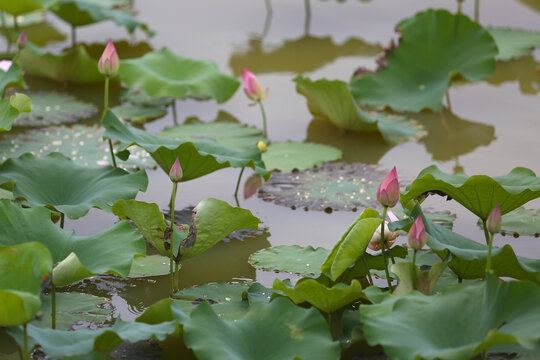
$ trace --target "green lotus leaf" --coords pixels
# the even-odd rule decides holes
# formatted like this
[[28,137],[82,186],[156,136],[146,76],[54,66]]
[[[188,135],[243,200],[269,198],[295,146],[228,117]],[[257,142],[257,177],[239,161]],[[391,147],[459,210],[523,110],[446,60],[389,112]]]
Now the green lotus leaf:
[[157,255],[150,255],[144,256],[136,257],[133,261],[128,277],[131,278],[138,278],[145,277],[166,275],[170,273],[169,262],[169,257],[165,256]]
[[239,86],[238,80],[220,72],[215,64],[206,60],[195,60],[177,55],[166,48],[149,53],[140,58],[121,61],[119,73],[120,79],[129,86],[138,86],[151,96],[163,96],[177,98],[194,98],[199,100],[214,99],[219,103],[227,101],[235,92]]
[[111,273],[127,277],[134,256],[145,253],[145,244],[143,239],[132,227],[129,222],[123,221],[119,222],[109,229],[91,236],[78,236],[70,231],[64,231],[51,221],[51,212],[43,207],[25,208],[8,200],[0,200],[0,221],[3,225],[0,229],[0,246],[9,246],[32,241],[37,241],[46,246],[52,254],[54,263],[60,263],[55,269],[55,275],[58,274],[58,278],[54,277],[54,283],[59,286],[66,285],[73,281],[80,280],[85,277],[76,277],[69,272],[66,276],[71,282],[62,281],[61,274],[64,260],[70,261],[74,255],[85,267],[86,273],[90,275],[106,273]]
[[88,25],[108,20],[113,20],[117,25],[125,27],[129,33],[133,33],[136,28],[140,28],[149,36],[153,36],[154,32],[145,24],[135,19],[132,13],[128,11],[117,10],[105,4],[100,4],[99,2],[88,0],[60,0],[56,5],[52,7],[52,11],[63,20],[75,27]]
[[540,196],[540,180],[533,171],[522,167],[515,168],[505,176],[491,177],[484,175],[476,175],[469,177],[462,172],[454,175],[445,173],[433,165],[422,170],[414,181],[407,188],[407,192],[401,195],[401,203],[406,204],[411,200],[415,199],[429,192],[442,192],[458,202],[485,221],[497,203],[503,215]]
[[0,131],[7,131],[11,130],[13,122],[19,117],[22,112],[30,112],[31,108],[30,104],[31,100],[25,95],[20,93],[16,93],[9,98],[11,99],[4,99],[0,100]]
[[56,211],[63,213],[72,219],[77,219],[87,214],[93,206],[109,212],[112,205],[116,200],[134,198],[139,191],[145,191],[148,183],[148,179],[145,170],[130,174],[123,170],[111,167],[105,168],[85,168],[73,163],[70,159],[59,153],[52,153],[42,158],[37,158],[30,154],[23,154],[19,158],[6,160],[0,167],[0,183],[15,182],[13,189],[14,196],[23,198],[33,206],[46,206]]
[[117,117],[125,121],[136,123],[144,123],[149,122],[153,120],[161,118],[167,114],[167,110],[159,107],[153,107],[133,105],[124,105],[111,108]]
[[502,61],[506,61],[519,58],[526,55],[530,54],[534,48],[540,47],[540,33],[538,32],[523,30],[503,28],[488,28],[489,32],[494,39],[498,48],[499,52],[496,59]]
[[434,263],[429,270],[422,270],[417,266],[413,266],[412,262],[399,262],[391,266],[391,270],[399,279],[398,285],[393,292],[394,295],[401,296],[409,294],[414,290],[417,290],[426,295],[431,295],[434,289],[436,284],[446,268],[447,263],[441,262]]
[[0,309],[0,326],[14,326],[24,324],[31,320],[37,313],[42,305],[39,297],[41,284],[52,269],[52,259],[51,254],[47,248],[41,244],[34,242],[29,242],[23,244],[11,246],[0,246],[0,267],[2,270],[2,275],[0,278],[0,301],[3,305]]
[[[47,21],[45,17],[45,12],[38,10],[37,11],[20,16],[17,17],[18,28],[23,28],[26,33],[28,41],[37,46],[45,46],[51,43],[56,43],[63,42],[67,39],[66,34],[55,27],[53,23]],[[16,43],[16,38],[14,38],[18,32],[13,31],[9,33],[12,37],[12,43]],[[13,28],[13,23],[8,16],[6,23]],[[6,37],[10,36],[4,32],[1,35]]]
[[452,78],[459,74],[471,82],[481,81],[488,77],[495,70],[495,58],[498,54],[497,45],[488,31],[464,15],[451,13],[446,10],[426,10],[398,23],[398,30],[402,36],[396,49],[390,52],[386,59],[387,66],[379,70],[374,74],[366,74],[359,78],[353,78],[350,83],[351,93],[360,102],[377,106],[389,106],[395,110],[417,112],[423,109],[442,110],[442,98],[450,87]]
[[379,304],[360,307],[365,336],[370,345],[381,344],[389,358],[398,360],[411,359],[448,359],[463,360],[470,359],[498,344],[514,344],[525,350],[537,348],[540,335],[538,324],[540,320],[540,309],[537,305],[540,300],[540,288],[535,284],[527,282],[504,282],[488,274],[486,281],[472,285],[456,285],[435,296],[423,296],[414,293],[404,297],[389,297]]
[[22,88],[26,88],[26,84],[24,80],[22,70],[18,62],[13,62],[7,71],[0,70],[0,95],[1,93],[3,98],[7,89],[11,87]]
[[221,283],[202,284],[183,289],[174,294],[174,298],[177,299],[192,301],[207,301],[213,303],[224,302],[239,301],[243,301],[243,293],[248,291],[252,283],[247,282],[231,283],[219,282]]
[[[502,216],[501,231],[501,235],[513,235],[514,237],[525,236],[529,236],[540,237],[540,210],[532,209],[527,209],[520,207]],[[483,229],[482,222],[479,220],[477,224]]]
[[321,266],[328,255],[329,251],[323,248],[314,248],[310,246],[304,247],[296,245],[286,246],[288,245],[282,245],[261,250],[252,254],[247,261],[255,268],[267,271],[287,272],[300,275],[306,277],[316,277],[320,275],[321,271]]
[[[92,167],[107,166],[111,164],[110,151],[107,142],[102,139],[104,131],[98,125],[92,126],[74,125],[70,127],[63,126],[32,130],[22,133],[4,135],[0,140],[0,161],[5,161],[9,158],[14,158],[28,152],[38,157],[42,157],[54,152],[59,152],[72,159],[74,163],[86,167]],[[149,154],[142,149],[134,148],[131,152],[130,158],[125,161],[117,158],[118,167],[131,170],[135,170],[144,167],[155,168],[156,166]]]
[[9,0],[0,0],[0,10],[9,14],[15,16],[26,14],[39,9],[46,9],[57,2],[59,0],[19,0],[15,1]]
[[339,342],[333,342],[325,320],[316,309],[303,309],[296,306],[287,299],[279,298],[269,303],[256,302],[249,307],[249,312],[241,319],[234,322],[220,319],[208,303],[202,303],[191,314],[191,318],[184,323],[184,339],[187,346],[192,349],[198,359],[204,360],[213,359],[252,359],[259,358],[268,360],[301,358],[308,359],[339,359],[340,355]]
[[[17,28],[24,28],[26,32],[29,27],[35,25],[39,25],[45,23],[45,13],[39,9],[34,11],[23,14],[16,17]],[[11,29],[15,29],[15,17],[11,16],[5,16],[4,14],[4,19],[2,19],[3,24],[2,24],[4,28]],[[13,38],[17,35],[14,33],[10,35],[13,41],[17,40]],[[5,1],[0,1],[0,6],[4,6]],[[2,35],[8,37],[6,33]],[[2,10],[0,7],[0,11]]]
[[276,169],[285,172],[291,171],[294,169],[303,170],[321,165],[323,162],[338,160],[343,156],[341,151],[333,147],[326,145],[311,143],[300,143],[288,141],[289,142],[273,142],[268,147],[268,151],[262,154],[262,158],[265,164],[268,169]]
[[[133,105],[143,106],[148,107],[163,107],[171,105],[171,99],[168,97],[153,97],[144,92],[143,90],[138,87],[134,87],[120,93],[120,99]],[[148,50],[151,51],[151,49]]]
[[381,226],[382,220],[379,218],[379,214],[376,210],[366,209],[349,227],[331,251],[321,267],[322,272],[334,281],[346,271],[349,267],[357,262],[364,253],[376,229]]
[[[97,330],[84,329],[79,329],[74,331],[56,330],[41,328],[32,325],[28,325],[28,333],[29,349],[38,344],[47,355],[53,359],[85,355],[95,351],[106,354],[113,350],[124,341],[128,341],[133,343],[151,338],[163,341],[170,334],[177,332],[177,325],[175,321],[161,323],[156,325],[134,322],[124,322],[118,319],[112,327],[101,328]],[[17,342],[22,348],[23,340],[22,328],[11,328],[8,332]]]
[[325,285],[312,278],[304,278],[299,280],[294,287],[293,287],[288,279],[282,281],[276,278],[273,284],[273,289],[277,291],[281,291],[295,303],[299,304],[307,302],[319,309],[329,314],[342,308],[354,301],[365,297],[362,290],[362,286],[358,280],[354,280],[349,284],[339,283],[331,287]]
[[417,139],[424,135],[422,128],[417,123],[402,116],[389,115],[383,112],[366,111],[358,107],[350,93],[346,82],[337,80],[331,81],[324,79],[312,81],[308,78],[299,77],[295,78],[297,92],[305,96],[307,99],[309,111],[315,116],[326,118],[341,129],[348,130],[366,132],[379,132],[383,137],[387,143],[398,143]]
[[15,124],[17,126],[39,126],[56,125],[64,123],[71,123],[88,118],[97,113],[97,107],[92,104],[83,102],[68,94],[46,93],[32,95],[32,104],[31,113],[20,116]]
[[230,167],[242,168],[248,166],[268,178],[271,173],[265,168],[261,158],[261,154],[256,146],[248,150],[231,146],[227,146],[209,139],[195,140],[191,141],[185,140],[176,140],[169,137],[155,135],[128,125],[122,124],[112,111],[108,111],[102,124],[107,128],[105,137],[122,142],[120,154],[125,153],[130,154],[125,149],[132,145],[136,145],[147,151],[161,168],[168,174],[176,158],[178,158],[182,167],[183,173],[182,181],[186,181],[200,177],[223,168]]

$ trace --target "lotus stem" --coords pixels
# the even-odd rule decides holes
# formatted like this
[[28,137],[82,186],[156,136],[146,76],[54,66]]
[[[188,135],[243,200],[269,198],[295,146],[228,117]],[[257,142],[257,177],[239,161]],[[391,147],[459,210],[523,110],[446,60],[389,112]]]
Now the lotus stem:
[[64,229],[65,215],[64,213],[60,213],[60,228],[63,229]]
[[267,122],[265,110],[261,100],[258,101],[261,110],[263,121],[263,134],[267,139],[268,137],[267,126]]
[[19,28],[17,20],[17,16],[15,14],[13,17],[14,29],[17,34],[19,29]]
[[238,177],[234,194],[234,196],[237,200],[237,197],[241,180],[243,173],[245,169],[243,166],[240,172]]
[[462,4],[463,0],[457,0],[458,3],[457,14],[461,14],[462,12]]
[[51,270],[50,278],[51,284],[51,314],[52,322],[51,326],[53,330],[56,329],[56,291],[53,279],[53,270]]
[[477,22],[479,22],[479,16],[480,6],[480,2],[479,0],[475,0],[474,16],[474,20]]
[[390,252],[390,247],[388,243],[385,238],[384,233],[385,221],[388,210],[388,206],[384,206],[382,219],[383,219],[381,226],[381,237],[383,246],[382,247],[383,253],[385,250],[385,246],[388,250],[388,252],[391,259],[392,264],[395,264],[395,260],[393,255],[391,251]]
[[332,337],[334,341],[339,340],[343,335],[343,309],[340,309],[335,311],[328,314],[328,318],[329,326],[331,331]]
[[72,48],[75,48],[76,46],[76,28],[73,24],[71,27],[71,36]]
[[445,94],[445,98],[447,103],[447,107],[449,111],[453,111],[452,110],[451,102],[449,92],[448,90]]
[[261,38],[264,39],[268,33],[270,28],[271,22],[273,15],[273,11],[272,7],[271,2],[270,0],[265,0],[266,14],[263,30],[261,34]]
[[7,40],[7,47],[6,52],[8,53],[10,52],[12,43],[11,38],[10,32],[7,26],[4,12],[0,12],[0,19],[2,27],[3,31],[4,29],[5,36]]
[[179,262],[176,262],[175,260],[175,267],[174,271],[175,275],[174,288],[174,292],[178,291],[180,289],[179,280]]
[[176,106],[176,99],[173,99],[171,105],[173,116],[173,123],[174,125],[178,125],[177,115]]
[[386,242],[384,236],[384,231],[385,223],[384,219],[386,218],[387,208],[387,206],[384,206],[384,207],[381,226],[382,252],[383,259],[384,263],[384,267],[388,285],[389,289],[389,292],[392,293],[392,288],[390,276],[388,269],[388,264],[386,256],[385,248]]
[[413,268],[415,268],[416,264],[416,259],[417,251],[419,251],[415,249],[413,252],[413,258],[412,265],[413,263]]
[[174,288],[175,272],[173,268],[174,256],[174,243],[173,238],[174,240],[175,212],[175,201],[177,189],[177,182],[173,182],[173,186],[170,204],[171,221],[170,222],[170,295],[172,296],[174,292]]
[[28,348],[28,335],[27,330],[27,326],[26,322],[23,326],[24,332],[24,359],[27,360],[30,358]]
[[365,252],[361,257],[366,270],[369,282],[370,285],[374,285],[371,273],[370,274],[370,269],[368,265],[365,256]]
[[305,14],[304,33],[304,35],[308,35],[310,30],[311,16],[311,9],[310,0],[304,0],[305,12],[306,16]]
[[[104,108],[100,124],[102,125],[105,115],[108,110],[109,106],[109,76],[105,77],[104,98]],[[112,141],[109,137],[108,142],[109,148],[111,156],[112,162],[114,168],[117,168],[117,165],[114,152],[113,149]]]

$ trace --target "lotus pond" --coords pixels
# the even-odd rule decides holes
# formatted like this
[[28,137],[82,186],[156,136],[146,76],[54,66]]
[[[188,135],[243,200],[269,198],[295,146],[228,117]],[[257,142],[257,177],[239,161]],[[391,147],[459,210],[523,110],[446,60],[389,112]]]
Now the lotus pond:
[[0,359],[482,359],[540,358],[540,183],[539,144],[540,82],[540,6],[533,0],[414,0],[408,1],[218,0],[0,0],[0,91]]

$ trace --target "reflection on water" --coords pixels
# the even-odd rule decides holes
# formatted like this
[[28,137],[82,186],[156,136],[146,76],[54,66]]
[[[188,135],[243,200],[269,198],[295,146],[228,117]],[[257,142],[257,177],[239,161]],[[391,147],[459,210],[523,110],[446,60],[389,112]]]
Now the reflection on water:
[[532,54],[518,59],[502,62],[498,62],[494,72],[486,81],[491,84],[499,86],[507,82],[519,82],[519,88],[522,94],[532,95],[537,94],[540,90],[540,78],[537,71],[540,67],[540,63],[536,61]]
[[535,11],[540,12],[540,2],[537,0],[519,0],[519,2],[527,6],[531,9]]
[[[39,46],[44,46],[50,43],[55,42],[60,42],[66,40],[66,35],[62,33],[54,27],[51,23],[47,22],[39,22],[41,23],[32,24],[24,27],[29,41]],[[0,31],[0,35],[4,37],[9,36],[11,41],[14,43],[17,36],[16,32],[12,29],[5,29],[4,31]]]

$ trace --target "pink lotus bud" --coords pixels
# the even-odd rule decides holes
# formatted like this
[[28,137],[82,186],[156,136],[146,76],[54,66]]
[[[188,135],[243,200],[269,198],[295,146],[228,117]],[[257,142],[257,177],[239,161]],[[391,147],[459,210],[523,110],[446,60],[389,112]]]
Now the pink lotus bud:
[[502,220],[500,208],[498,204],[497,204],[490,214],[487,221],[487,228],[490,233],[493,234],[500,232]]
[[243,88],[245,93],[250,99],[255,101],[259,101],[267,97],[269,91],[268,87],[263,95],[263,93],[261,85],[255,75],[251,72],[246,69],[242,69],[242,76]]
[[182,178],[183,174],[181,166],[178,158],[177,157],[175,161],[169,172],[169,177],[172,182],[180,182]]
[[393,207],[397,204],[400,195],[399,184],[397,174],[395,166],[391,172],[387,175],[380,185],[377,192],[377,200],[384,206],[389,207]]
[[113,43],[111,40],[109,40],[104,50],[102,55],[99,60],[98,65],[99,72],[107,76],[114,76],[118,72],[119,66],[119,58]]
[[[368,245],[369,248],[376,251],[381,249],[382,245],[381,236],[381,228],[379,225],[375,231]],[[399,231],[393,232],[390,231],[387,225],[389,223],[385,220],[385,226],[384,231],[385,239],[390,248],[394,243],[399,234]]]
[[265,142],[261,140],[257,144],[258,149],[262,152],[260,153],[266,153],[268,150],[267,146]]
[[0,70],[7,72],[11,66],[12,65],[12,61],[8,60],[1,60],[0,63]]
[[18,47],[19,50],[21,50],[25,48],[27,43],[27,36],[25,31],[23,31],[19,36],[16,43]]
[[408,243],[410,247],[414,250],[419,250],[425,245],[427,240],[427,236],[423,222],[422,217],[418,216],[414,222],[408,234]]

